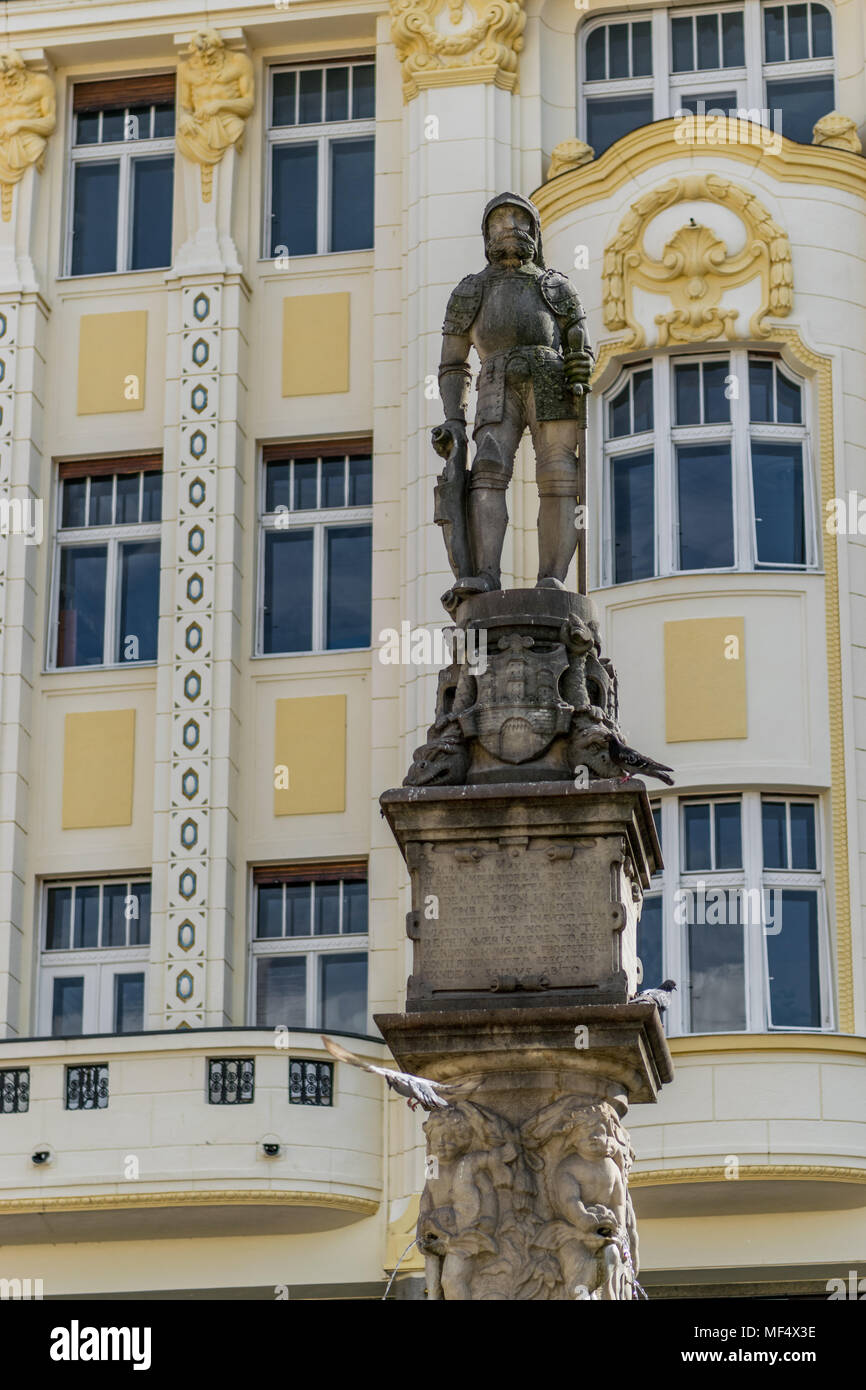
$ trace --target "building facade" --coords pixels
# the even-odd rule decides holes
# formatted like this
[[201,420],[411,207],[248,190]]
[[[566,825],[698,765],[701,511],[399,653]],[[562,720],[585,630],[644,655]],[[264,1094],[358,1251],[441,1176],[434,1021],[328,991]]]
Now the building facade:
[[[318,1039],[324,1029],[373,1063],[388,1060],[372,1016],[400,1007],[409,966],[407,874],[377,807],[380,791],[399,784],[431,715],[447,560],[432,514],[439,336],[449,288],[483,263],[479,221],[486,199],[507,188],[535,198],[547,263],[570,274],[584,301],[598,360],[590,403],[590,570],[630,741],[676,769],[677,787],[652,798],[665,859],[639,926],[644,979],[679,981],[668,1027],[678,1075],[656,1106],[631,1111],[644,1284],[652,1296],[824,1296],[862,1266],[866,1218],[866,1054],[862,858],[866,837],[866,524],[860,517],[866,425],[866,20],[860,0],[674,4],[411,0],[166,3],[21,0],[5,9],[0,94],[0,1198],[4,1232],[0,1278],[42,1280],[46,1296],[380,1297],[411,1240],[424,1171],[421,1123],[372,1076],[331,1061]],[[510,494],[505,585],[534,583],[536,497],[528,442]],[[408,1248],[391,1296],[418,1297],[420,1259]]]

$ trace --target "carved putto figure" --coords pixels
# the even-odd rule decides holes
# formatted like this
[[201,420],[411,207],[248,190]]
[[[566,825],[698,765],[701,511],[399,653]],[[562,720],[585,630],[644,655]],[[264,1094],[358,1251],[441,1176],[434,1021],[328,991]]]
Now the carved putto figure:
[[246,54],[228,50],[217,31],[208,28],[195,34],[180,62],[179,75],[179,99],[181,111],[177,127],[176,144],[183,155],[201,166],[202,200],[207,203],[212,197],[213,166],[220,162],[226,150],[232,146],[241,148],[245,122],[254,107],[253,66]]
[[47,75],[27,68],[21,55],[15,49],[0,53],[0,206],[3,221],[11,220],[13,187],[22,179],[27,169],[33,164],[41,173],[48,137],[56,128],[56,102],[53,84]]

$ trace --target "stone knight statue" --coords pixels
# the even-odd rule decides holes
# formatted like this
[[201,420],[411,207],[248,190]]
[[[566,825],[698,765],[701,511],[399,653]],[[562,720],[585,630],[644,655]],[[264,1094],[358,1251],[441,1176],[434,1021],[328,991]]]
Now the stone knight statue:
[[[594,365],[582,304],[566,275],[545,268],[538,211],[529,200],[506,192],[489,201],[481,220],[488,266],[462,280],[450,296],[443,328],[442,354],[438,377],[446,423],[433,430],[433,446],[447,463],[436,490],[435,520],[442,526],[455,583],[442,600],[449,611],[471,595],[499,589],[501,556],[508,518],[505,496],[520,439],[528,426],[533,441],[539,497],[539,569],[537,587],[562,589],[578,540],[576,501],[585,502],[584,397]],[[467,473],[466,413],[472,377],[467,357],[473,346],[481,361],[474,430],[475,458]],[[581,544],[579,592],[586,593],[585,545]]]

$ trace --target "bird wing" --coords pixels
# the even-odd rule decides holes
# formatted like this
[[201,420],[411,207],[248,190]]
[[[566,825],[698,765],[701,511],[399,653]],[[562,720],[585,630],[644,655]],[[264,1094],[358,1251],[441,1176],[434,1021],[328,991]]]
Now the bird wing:
[[389,1087],[406,1098],[418,1101],[426,1109],[443,1108],[449,1103],[438,1094],[438,1090],[460,1092],[466,1083],[457,1083],[441,1086],[432,1080],[366,1062],[325,1035],[321,1035],[325,1048],[337,1059],[374,1074],[384,1077]]

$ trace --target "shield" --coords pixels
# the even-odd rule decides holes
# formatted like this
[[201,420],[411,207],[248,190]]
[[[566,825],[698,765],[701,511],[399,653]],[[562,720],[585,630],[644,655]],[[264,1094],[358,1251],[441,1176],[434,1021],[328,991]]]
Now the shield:
[[556,736],[568,732],[574,708],[559,696],[559,679],[569,665],[565,645],[557,644],[548,651],[535,651],[532,637],[516,635],[499,639],[498,651],[488,655],[487,670],[477,676],[477,702],[458,718],[464,735],[476,737],[488,753],[505,763],[518,764],[540,756]]

